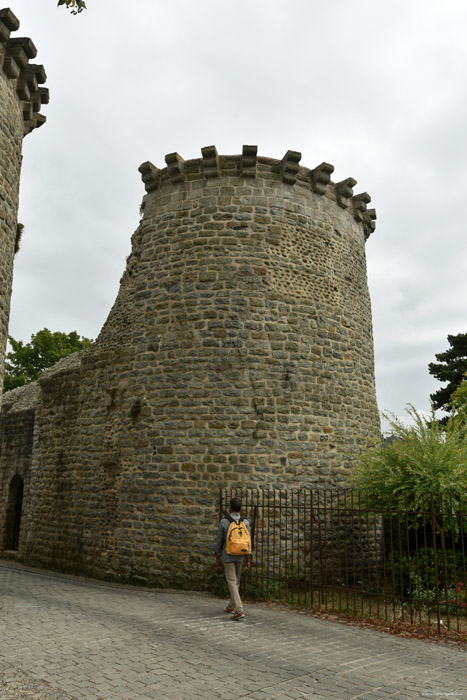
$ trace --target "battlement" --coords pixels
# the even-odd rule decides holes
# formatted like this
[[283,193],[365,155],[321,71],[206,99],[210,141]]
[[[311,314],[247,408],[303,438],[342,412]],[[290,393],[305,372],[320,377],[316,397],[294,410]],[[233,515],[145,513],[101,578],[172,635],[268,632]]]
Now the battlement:
[[49,92],[47,88],[41,87],[46,81],[47,77],[43,65],[30,63],[30,60],[36,57],[37,51],[31,39],[22,37],[11,38],[11,33],[17,31],[20,25],[19,20],[9,8],[0,9],[0,63],[4,73],[10,81],[21,103],[24,126],[24,136],[39,127],[46,121],[46,117],[40,113],[41,105],[49,103]]
[[147,193],[151,193],[168,185],[186,185],[202,178],[212,180],[222,177],[233,177],[247,179],[260,178],[281,181],[288,186],[308,189],[321,196],[326,195],[335,201],[339,207],[349,210],[357,222],[362,224],[366,240],[375,229],[376,211],[367,207],[372,198],[365,192],[355,195],[352,190],[358,182],[350,177],[336,183],[330,179],[335,166],[324,162],[312,169],[300,165],[301,153],[289,150],[281,160],[258,156],[256,145],[243,145],[242,154],[234,155],[219,155],[215,146],[201,148],[202,158],[185,161],[177,152],[165,155],[166,167],[159,169],[148,160],[138,168]]

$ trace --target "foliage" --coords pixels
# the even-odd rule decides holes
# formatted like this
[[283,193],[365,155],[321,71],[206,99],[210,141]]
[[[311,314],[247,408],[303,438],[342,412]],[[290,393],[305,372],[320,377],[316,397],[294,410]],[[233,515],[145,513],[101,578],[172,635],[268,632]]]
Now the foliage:
[[83,9],[86,9],[86,3],[82,0],[58,0],[58,7],[65,6],[70,9],[71,13],[75,15],[83,11]]
[[91,345],[91,340],[80,336],[74,331],[68,334],[60,332],[53,332],[46,328],[31,336],[31,342],[26,344],[9,336],[12,351],[7,354],[7,359],[5,366],[4,392],[36,380],[44,370],[52,366],[60,359],[68,355]]
[[259,578],[256,576],[246,573],[242,576],[241,585],[241,591],[242,599],[250,601],[273,600],[280,597],[280,585],[278,581],[274,581],[267,578]]
[[447,337],[450,347],[447,351],[435,354],[438,363],[431,363],[428,365],[429,369],[429,373],[441,382],[448,382],[448,384],[435,392],[430,397],[435,409],[441,409],[451,413],[451,398],[454,391],[460,386],[464,379],[467,369],[467,333],[460,333],[456,335],[448,335]]
[[464,375],[464,379],[456,390],[455,390],[451,396],[451,404],[453,416],[467,424],[467,373]]
[[[404,596],[411,594],[412,598],[423,598],[420,592],[424,590],[436,590],[435,563],[435,555],[433,547],[427,547],[417,551],[412,551],[410,557],[404,552],[394,551],[392,555],[387,556],[385,564],[386,574],[386,581],[391,585],[394,580],[395,592],[399,591]],[[438,585],[444,585],[444,564],[448,581],[448,587],[454,585],[463,575],[463,554],[461,550],[454,550],[449,548],[445,550],[445,560],[440,549],[437,550]]]
[[215,572],[212,575],[209,587],[209,589],[213,595],[220,597],[227,597],[229,594],[227,583],[225,578],[224,573]]
[[438,604],[440,605],[439,612],[444,615],[448,611],[454,614],[459,613],[465,613],[467,609],[467,604],[465,598],[464,584],[461,582],[451,583],[447,588],[443,586],[438,586],[438,593],[434,585],[428,588],[414,575],[412,577],[413,581],[412,596],[414,602],[420,605],[425,609],[435,610]]
[[437,511],[443,503],[450,506],[445,511],[452,509],[453,519],[447,512],[444,522],[446,528],[453,526],[457,535],[458,519],[454,514],[458,512],[460,495],[467,490],[467,432],[465,422],[452,417],[445,426],[441,426],[434,417],[434,409],[429,417],[422,416],[412,405],[406,410],[413,423],[406,425],[394,414],[383,414],[389,422],[396,439],[390,443],[371,448],[361,457],[353,478],[354,485],[359,489],[387,502],[387,496],[396,497],[419,513],[414,518],[413,526],[420,522],[422,509],[428,510],[427,495],[433,494]]

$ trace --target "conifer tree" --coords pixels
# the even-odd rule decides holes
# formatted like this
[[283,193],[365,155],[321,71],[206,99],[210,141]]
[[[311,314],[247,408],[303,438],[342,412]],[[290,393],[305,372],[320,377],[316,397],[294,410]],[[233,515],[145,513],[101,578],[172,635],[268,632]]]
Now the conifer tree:
[[454,391],[461,385],[467,371],[467,333],[460,333],[456,335],[448,335],[447,338],[450,345],[449,349],[444,352],[436,353],[435,356],[438,362],[429,364],[429,373],[441,382],[447,382],[446,386],[442,387],[430,395],[435,410],[443,410],[450,413],[452,409],[451,402],[451,397]]

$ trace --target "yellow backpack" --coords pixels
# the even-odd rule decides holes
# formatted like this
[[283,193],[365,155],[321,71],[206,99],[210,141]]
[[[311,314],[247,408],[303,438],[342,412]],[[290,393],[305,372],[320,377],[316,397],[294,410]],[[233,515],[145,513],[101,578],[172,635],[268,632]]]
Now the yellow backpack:
[[250,534],[244,522],[244,518],[242,517],[238,520],[235,519],[228,515],[225,517],[230,523],[226,538],[226,553],[229,555],[249,555],[251,552],[251,539]]

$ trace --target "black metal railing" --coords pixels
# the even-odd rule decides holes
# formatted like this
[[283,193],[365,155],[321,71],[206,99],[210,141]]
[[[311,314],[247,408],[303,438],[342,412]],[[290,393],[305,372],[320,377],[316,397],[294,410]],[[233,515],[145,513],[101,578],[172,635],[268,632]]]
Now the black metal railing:
[[443,628],[467,635],[467,582],[466,577],[467,513],[464,500],[459,494],[446,499],[430,494],[417,499],[383,498],[355,491],[284,490],[239,488],[220,490],[220,512],[227,512],[229,499],[234,495],[242,499],[242,514],[250,520],[253,543],[253,565],[250,573],[244,577],[244,592],[251,597],[271,598],[311,608],[343,612],[365,618],[414,624],[436,629],[439,634]]

